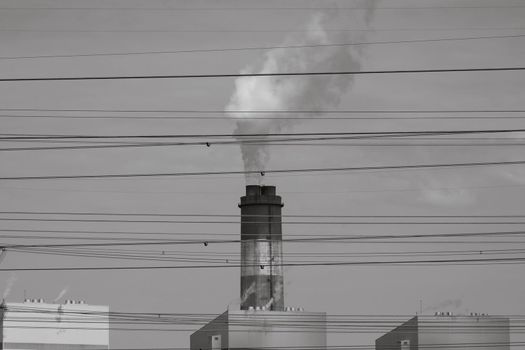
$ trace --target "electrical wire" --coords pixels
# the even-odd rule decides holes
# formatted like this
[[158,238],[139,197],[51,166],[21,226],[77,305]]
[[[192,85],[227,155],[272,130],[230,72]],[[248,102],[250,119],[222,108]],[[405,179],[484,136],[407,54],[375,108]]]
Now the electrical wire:
[[220,28],[214,29],[56,29],[4,28],[0,28],[0,32],[12,32],[31,33],[35,32],[42,33],[193,33],[197,34],[202,33],[230,33],[234,34],[273,33],[305,33],[360,32],[390,32],[443,32],[466,31],[520,31],[525,29],[525,27],[464,27],[432,28],[383,28],[328,28],[320,30],[299,30],[292,28],[270,29],[255,29],[251,28],[233,29],[224,29]]
[[443,10],[452,9],[516,9],[525,8],[523,5],[507,5],[503,6],[489,5],[475,5],[463,6],[459,5],[447,6],[400,6],[378,7],[354,6],[352,7],[335,5],[330,7],[319,7],[315,6],[309,7],[300,6],[296,7],[174,7],[170,6],[162,7],[62,7],[64,6],[56,7],[1,7],[0,10],[30,10],[43,11],[66,10],[68,11],[73,10],[87,11],[92,10],[98,11],[102,10],[107,11],[255,11],[308,10],[316,11],[323,10],[363,10],[367,11],[394,10],[434,10],[439,9]]
[[[118,219],[96,218],[84,219],[86,218],[56,218],[12,217],[0,217],[0,221],[25,222],[71,222],[94,223],[132,223],[179,224],[211,224],[215,225],[222,224],[232,224],[238,225],[242,222],[238,220],[202,220],[180,219],[176,220],[142,219]],[[489,221],[485,220],[479,221],[440,221],[409,221],[391,220],[373,221],[369,220],[363,221],[320,221],[305,220],[301,221],[276,221],[276,223],[280,223],[284,225],[473,225],[477,224],[490,225],[521,225],[525,224],[525,220],[515,221]],[[267,224],[268,220],[260,221],[250,221],[242,223],[248,225]]]
[[523,71],[525,67],[487,67],[483,68],[455,68],[433,69],[412,69],[353,71],[331,71],[309,72],[283,72],[251,73],[197,74],[145,75],[98,76],[42,77],[12,78],[0,78],[0,82],[37,82],[60,81],[84,81],[107,80],[140,80],[144,79],[148,80],[153,79],[189,79],[212,78],[232,78],[255,77],[280,77],[285,76],[290,77],[313,76],[348,75],[380,75],[387,74],[391,75],[402,74],[454,73],[481,72],[500,72]]
[[[228,142],[165,142],[149,143],[127,144],[116,144],[106,145],[102,144],[96,145],[64,146],[18,147],[0,148],[0,152],[46,151],[52,150],[56,151],[65,150],[83,150],[120,149],[139,148],[162,147],[187,146],[224,146],[237,144],[250,146],[265,145],[271,147],[283,147],[287,146],[304,147],[304,146],[311,147],[325,146],[336,147],[456,147],[454,148],[463,147],[520,147],[525,145],[525,143],[508,142],[504,143],[411,143],[398,144],[378,143],[371,144],[367,143],[340,144],[312,143],[283,143],[274,142],[271,140],[262,140],[253,142],[242,141],[238,142],[232,141]],[[342,138],[332,138],[336,140]],[[292,142],[296,140],[288,140]]]
[[[43,108],[32,108],[22,107],[10,108],[0,107],[0,111],[21,112],[95,112],[118,113],[177,113],[192,114],[196,113],[201,114],[229,114],[233,115],[240,114],[251,114],[255,115],[262,114],[339,114],[432,114],[455,113],[499,113],[503,114],[512,113],[525,113],[525,109],[435,109],[383,110],[378,109],[372,110],[305,110],[298,109],[296,110],[226,110],[179,109],[105,109],[101,108],[97,109],[92,108],[88,109],[70,108],[55,109]],[[256,116],[252,118],[273,119],[281,119],[281,117],[271,117],[267,116],[259,117]],[[323,117],[314,117],[317,118],[325,118]]]
[[[173,313],[96,311],[85,306],[85,309],[79,309],[80,305],[73,305],[70,310],[67,305],[58,305],[46,308],[37,304],[26,303],[22,305],[9,303],[6,305],[8,316],[13,320],[19,320],[19,324],[39,322],[44,328],[47,323],[52,325],[57,323],[56,317],[59,313],[62,326],[72,326],[77,324],[76,329],[93,328],[90,324],[110,325],[110,330],[123,325],[145,325],[156,326],[159,328],[149,328],[161,330],[161,327],[202,326],[217,316],[212,314],[180,313]],[[241,313],[230,312],[227,323],[215,321],[217,327],[234,326],[237,333],[260,327],[263,322],[272,323],[272,331],[279,332],[286,330],[309,331],[337,331],[346,330],[354,333],[361,332],[366,333],[375,331],[383,333],[401,324],[414,319],[414,315],[351,315],[298,312],[283,312],[261,313],[261,319],[254,318],[248,319]],[[417,316],[418,327],[417,331],[424,333],[477,334],[504,333],[517,334],[523,332],[525,326],[522,315],[500,315],[490,316],[484,314],[471,316],[461,315],[454,316],[454,328],[450,330],[450,322],[449,317],[424,315]],[[416,332],[415,328],[407,326],[405,330]],[[511,319],[513,324],[508,327]]]
[[352,131],[324,132],[299,132],[277,133],[245,133],[233,134],[229,133],[213,134],[148,134],[126,135],[66,135],[34,134],[0,134],[0,140],[47,140],[82,139],[128,139],[136,138],[140,139],[159,138],[236,138],[263,137],[277,137],[300,136],[348,136],[352,135],[363,136],[376,135],[389,137],[400,136],[452,135],[475,134],[491,134],[506,133],[525,132],[525,129],[519,128],[505,129],[484,129],[450,130],[426,130],[404,131],[364,131],[356,132]]
[[[161,239],[157,240],[143,239],[136,243],[121,242],[101,243],[57,244],[36,244],[31,245],[3,244],[0,248],[6,249],[11,248],[26,248],[59,247],[126,246],[147,245],[159,245],[196,244],[200,245],[207,244],[236,243],[242,243],[241,239],[220,239],[204,236],[232,236],[239,237],[239,234],[222,234],[213,232],[205,233],[188,232],[184,233],[179,232],[173,233],[155,233],[151,232],[145,233],[138,232],[116,231],[62,230],[63,231],[51,230],[29,229],[2,229],[2,231],[15,232],[46,232],[50,233],[107,234],[150,235],[185,235],[192,236],[192,239],[181,239],[177,240],[169,239]],[[371,241],[379,239],[401,240],[410,239],[447,238],[470,237],[495,236],[519,236],[525,234],[525,231],[516,231],[465,232],[412,234],[370,234],[366,235],[346,234],[289,234],[289,236],[298,238],[287,238],[279,239],[279,241],[289,243],[297,242],[301,243],[308,242],[313,242],[315,243],[332,241],[338,243],[345,241],[357,241],[362,240]],[[442,243],[454,243],[454,241],[445,241]],[[245,237],[251,237],[247,233]],[[195,237],[201,235],[205,237]]]
[[[110,244],[97,244],[97,246],[111,246],[128,245],[126,241],[138,241],[137,245],[163,244],[170,245],[181,244],[185,245],[192,244],[196,245],[211,244],[224,244],[241,243],[239,239],[217,239],[217,237],[239,237],[239,234],[231,233],[203,232],[159,232],[149,231],[145,232],[129,231],[104,231],[82,230],[57,230],[27,229],[1,229],[0,231],[17,233],[12,238],[25,239],[59,239],[63,240],[72,239],[101,241],[106,240],[117,241]],[[317,244],[324,242],[334,242],[338,244],[346,242],[357,243],[361,241],[365,243],[394,243],[398,241],[402,243],[410,243],[409,239],[419,239],[411,243],[431,243],[435,244],[460,243],[455,239],[462,238],[478,238],[483,237],[488,238],[506,236],[518,236],[525,235],[523,230],[511,231],[465,232],[451,232],[416,234],[397,234],[393,233],[369,234],[365,235],[361,234],[305,233],[289,233],[280,241],[288,243],[304,243],[313,242]],[[19,233],[43,233],[66,234],[61,236],[22,235]],[[498,243],[493,241],[481,241],[467,241],[467,243],[486,244]],[[190,236],[192,239],[173,240],[172,236]],[[67,247],[85,247],[85,244],[68,244]],[[150,238],[130,238],[121,236],[141,236]],[[151,238],[151,236],[161,236],[170,238]],[[28,247],[23,245],[12,245],[10,247]],[[431,238],[440,239],[440,241],[427,241]],[[36,245],[35,247],[49,247],[49,245]],[[2,238],[11,238],[3,233]],[[525,243],[524,241],[508,243]],[[93,234],[103,236],[91,236]],[[74,235],[82,235],[81,238]],[[246,237],[251,236],[247,233]]]
[[320,214],[290,214],[274,215],[252,214],[213,214],[195,213],[165,213],[143,212],[85,212],[43,211],[10,211],[0,210],[0,214],[35,215],[68,215],[83,216],[142,216],[165,217],[169,217],[173,216],[178,217],[222,217],[245,218],[278,218],[282,217],[305,218],[525,218],[525,214],[484,214],[470,215],[458,214],[446,215],[440,214],[426,215],[422,214],[418,215],[379,215],[375,214],[371,215],[345,214],[341,215],[331,214],[326,215]]
[[0,180],[8,181],[35,180],[83,179],[105,179],[128,178],[170,177],[199,176],[222,175],[237,175],[258,174],[262,176],[269,174],[298,173],[317,173],[334,172],[375,171],[421,169],[451,168],[464,167],[495,166],[520,165],[525,164],[525,160],[515,160],[513,161],[475,162],[453,163],[417,164],[405,165],[388,165],[349,167],[315,168],[289,169],[252,170],[244,171],[213,171],[191,172],[135,173],[107,174],[73,175],[51,175],[29,176],[1,176]]
[[225,48],[203,49],[168,50],[162,51],[146,51],[125,52],[103,53],[68,54],[21,56],[0,56],[0,60],[36,59],[47,58],[62,58],[85,57],[114,56],[144,55],[161,54],[174,54],[197,53],[222,52],[228,52],[262,50],[287,49],[321,48],[332,47],[345,47],[367,45],[400,44],[409,43],[441,42],[444,41],[460,41],[484,39],[517,38],[525,37],[525,34],[517,34],[513,35],[483,36],[469,37],[443,38],[387,41],[365,42],[343,43],[321,44],[295,45],[266,46],[252,47]]
[[[419,121],[432,120],[456,120],[485,119],[489,120],[496,119],[518,119],[516,120],[525,119],[525,116],[508,115],[488,116],[478,115],[480,116],[467,116],[463,115],[451,116],[435,116],[418,117],[404,116],[400,117],[370,116],[363,117],[345,116],[295,116],[291,117],[283,116],[278,117],[262,116],[254,116],[253,113],[246,113],[251,115],[249,120],[324,120],[328,121],[347,120],[415,120]],[[89,116],[83,115],[0,115],[0,118],[18,118],[23,119],[27,118],[56,119],[91,119],[95,120],[100,119],[115,119],[162,120],[217,120],[235,122],[241,121],[241,117],[229,116],[201,116],[197,115],[189,116],[132,116],[125,116],[121,115],[115,116],[104,115],[106,116],[94,115]],[[498,113],[506,113],[504,112],[518,113],[514,111],[498,111]],[[315,112],[322,115],[325,111]],[[217,110],[217,114],[222,113]],[[202,111],[204,114],[208,111]]]
[[[435,259],[376,261],[353,261],[298,263],[283,263],[278,265],[284,267],[324,267],[328,266],[335,267],[351,266],[355,267],[360,266],[399,266],[418,265],[422,264],[427,265],[436,265],[438,266],[447,265],[478,264],[482,266],[486,264],[510,263],[521,264],[525,263],[525,257],[509,258],[488,258],[466,259]],[[172,265],[116,266],[89,266],[39,267],[11,268],[0,268],[0,272],[17,272],[40,271],[92,271],[115,270],[145,270],[188,269],[206,269],[229,268],[241,268],[239,264],[215,264],[211,265]],[[251,266],[259,268],[262,265],[256,264]],[[275,263],[271,265],[275,266]]]
[[[0,151],[28,151],[61,150],[104,149],[150,147],[185,146],[193,146],[200,145],[209,147],[213,145],[227,145],[238,144],[247,145],[252,144],[256,145],[263,144],[312,141],[347,140],[358,140],[386,138],[392,138],[424,136],[442,136],[455,135],[513,133],[525,132],[525,129],[492,129],[474,130],[396,131],[339,132],[291,133],[269,133],[239,134],[235,135],[229,134],[194,134],[134,135],[58,135],[0,134],[0,141],[16,141],[20,142],[27,141],[61,141],[68,140],[77,141],[86,140],[139,139],[157,139],[180,138],[187,139],[206,138],[202,141],[150,142],[152,141],[135,143],[131,142],[105,144],[107,143],[97,144],[66,146],[9,147],[0,149]],[[451,139],[443,138],[435,140],[446,141]],[[235,140],[224,140],[224,138],[232,138]],[[465,142],[473,138],[466,138]],[[490,137],[491,141],[496,139]]]
[[[141,261],[154,261],[209,264],[211,263],[234,264],[237,266],[242,263],[238,254],[223,253],[221,256],[219,253],[207,255],[197,252],[190,254],[175,253],[154,251],[147,251],[111,250],[101,249],[95,250],[91,249],[87,250],[83,249],[55,249],[37,248],[19,249],[15,248],[8,251],[13,252],[59,256],[78,257],[82,257],[102,259]],[[397,258],[401,257],[406,258],[455,257],[490,256],[504,257],[520,255],[524,253],[525,249],[517,249],[458,250],[408,251],[384,252],[349,252],[336,254],[327,252],[325,253],[314,253],[313,255],[303,254],[287,254],[287,263],[302,264],[325,262],[336,262],[343,258],[358,258],[362,259],[375,258]]]

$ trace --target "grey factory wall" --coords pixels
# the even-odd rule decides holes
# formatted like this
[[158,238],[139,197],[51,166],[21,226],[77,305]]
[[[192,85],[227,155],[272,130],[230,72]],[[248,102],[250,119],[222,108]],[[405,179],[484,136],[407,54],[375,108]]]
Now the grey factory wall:
[[230,311],[229,316],[229,343],[230,349],[262,349],[260,348],[284,349],[305,347],[310,348],[317,348],[321,349],[326,348],[326,314],[300,311],[248,311],[241,310],[237,311]]
[[[190,346],[192,350],[229,349],[236,350],[273,348],[273,350],[305,347],[306,348],[326,348],[326,314],[300,311],[289,311],[231,310],[222,314],[191,335],[190,340]],[[221,339],[220,347],[212,347],[213,339],[218,334]]]
[[402,341],[408,341],[409,344],[404,345],[411,350],[418,350],[431,349],[439,347],[461,348],[463,350],[477,350],[481,347],[493,350],[510,350],[510,344],[509,319],[487,316],[454,316],[431,316],[415,317],[376,340],[376,350],[402,350]]
[[500,318],[488,316],[475,317],[467,316],[456,316],[448,317],[438,316],[436,317],[421,319],[419,322],[419,344],[423,347],[428,348],[450,344],[455,345],[461,344],[461,350],[479,350],[481,346],[495,350],[510,350],[509,318]]

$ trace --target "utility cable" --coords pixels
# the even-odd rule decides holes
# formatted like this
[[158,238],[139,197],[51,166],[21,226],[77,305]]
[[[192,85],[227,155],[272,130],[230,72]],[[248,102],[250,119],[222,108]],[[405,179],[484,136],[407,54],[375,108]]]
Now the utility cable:
[[[388,265],[388,266],[397,265],[440,264],[438,265],[447,264],[480,264],[489,263],[489,264],[510,262],[522,264],[525,263],[525,257],[517,258],[488,258],[466,259],[431,259],[409,260],[375,261],[330,262],[310,263],[283,263],[278,265],[285,267],[300,267],[329,266],[333,267],[338,266],[371,266]],[[226,264],[218,265],[175,265],[145,266],[95,266],[87,267],[83,266],[73,267],[49,267],[5,268],[0,268],[0,272],[54,271],[88,271],[111,270],[147,270],[170,269],[205,269],[228,268],[240,268],[241,265]],[[259,267],[259,264],[255,264],[254,267]]]
[[[513,35],[482,36],[470,37],[448,38],[423,39],[388,41],[364,42],[344,43],[322,44],[294,45],[262,46],[256,47],[221,48],[209,49],[186,49],[182,50],[150,51],[121,52],[107,53],[68,54],[21,56],[0,56],[0,60],[36,59],[45,58],[62,58],[85,57],[112,56],[146,55],[159,54],[172,54],[195,53],[220,52],[250,51],[255,50],[293,49],[317,48],[340,47],[367,45],[399,44],[410,43],[438,42],[445,41],[460,41],[484,39],[517,38],[525,37],[525,34],[517,34]],[[16,31],[23,31],[21,30],[13,30]]]
[[[96,108],[84,109],[76,108],[64,108],[60,109],[19,107],[11,108],[0,107],[0,111],[19,112],[87,112],[98,113],[102,112],[111,113],[163,113],[206,114],[214,114],[225,115],[223,114],[237,115],[250,114],[257,118],[257,114],[263,114],[262,119],[279,119],[282,117],[273,117],[265,116],[265,114],[293,114],[305,114],[309,115],[322,114],[432,114],[455,113],[496,113],[500,114],[515,113],[525,113],[525,109],[429,109],[412,109],[404,110],[400,109],[396,110],[389,109],[339,110],[313,110],[309,109],[281,110],[226,110],[222,109],[218,110],[202,109],[126,109],[118,108],[114,109]],[[235,116],[230,118],[237,120]],[[290,118],[297,118],[295,116]]]
[[380,70],[358,71],[331,71],[309,72],[280,72],[258,73],[237,73],[215,74],[183,74],[161,75],[132,75],[110,76],[92,76],[48,77],[10,78],[0,78],[0,82],[37,82],[60,81],[85,81],[108,80],[123,80],[178,79],[222,78],[264,77],[280,77],[285,76],[290,77],[313,76],[355,75],[411,74],[444,73],[487,72],[500,72],[523,71],[525,67],[486,67],[484,68],[455,68],[433,69]]
[[485,134],[525,132],[525,128],[513,128],[511,129],[488,129],[454,130],[426,130],[404,131],[373,131],[351,132],[347,131],[331,132],[299,132],[277,133],[245,133],[233,134],[229,133],[213,134],[149,134],[127,135],[86,135],[82,134],[76,135],[24,134],[0,134],[0,140],[54,140],[77,139],[131,139],[136,138],[140,139],[159,138],[238,138],[261,137],[274,137],[303,136],[346,136],[355,135],[360,136],[377,135],[391,137],[402,135],[405,136],[447,135],[480,134]]
[[0,180],[9,181],[38,180],[80,179],[105,179],[128,178],[172,177],[199,176],[222,175],[237,175],[258,174],[262,176],[269,174],[298,173],[314,173],[337,172],[370,171],[402,170],[415,169],[428,169],[447,168],[468,167],[491,166],[499,166],[518,165],[525,164],[525,160],[516,160],[512,161],[473,162],[455,163],[419,164],[401,165],[388,165],[349,167],[313,168],[291,169],[280,169],[236,171],[218,171],[184,172],[131,173],[111,174],[70,175],[4,176]]

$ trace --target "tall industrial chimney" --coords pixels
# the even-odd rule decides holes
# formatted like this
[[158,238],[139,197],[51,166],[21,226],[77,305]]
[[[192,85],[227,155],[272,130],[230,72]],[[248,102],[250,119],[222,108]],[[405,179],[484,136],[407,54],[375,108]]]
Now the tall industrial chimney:
[[246,196],[241,197],[239,206],[241,210],[241,310],[247,310],[251,307],[256,308],[265,308],[269,310],[284,310],[284,291],[282,263],[282,237],[281,210],[283,206],[281,197],[276,195],[276,186],[247,185],[246,190]]

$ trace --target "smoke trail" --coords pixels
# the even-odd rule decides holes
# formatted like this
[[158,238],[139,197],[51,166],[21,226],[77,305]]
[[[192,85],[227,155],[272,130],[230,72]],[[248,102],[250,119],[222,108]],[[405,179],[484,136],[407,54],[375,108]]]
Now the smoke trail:
[[3,299],[6,299],[9,294],[10,294],[11,290],[15,283],[17,279],[16,273],[15,275],[13,272],[7,281],[6,287],[3,293]]
[[364,13],[364,21],[366,26],[369,27],[372,21],[374,15],[374,11],[376,7],[379,0],[364,0],[362,4],[366,9]]
[[277,280],[274,287],[274,294],[275,300],[276,302],[280,301],[281,297],[281,295],[283,288],[283,284],[281,280]]
[[69,286],[66,286],[58,295],[53,301],[53,303],[55,303],[61,299],[61,298],[65,296],[69,289]]
[[446,300],[437,304],[429,306],[424,309],[424,311],[436,311],[451,307],[455,309],[459,309],[461,307],[462,303],[462,299],[449,299],[451,300]]
[[[246,111],[269,110],[305,110],[318,111],[335,107],[352,84],[354,77],[347,75],[325,75],[327,76],[273,77],[240,77],[235,82],[235,89],[225,110],[229,111],[242,110]],[[315,47],[295,49],[273,49],[266,52],[260,69],[253,65],[248,66],[242,73],[301,72],[357,70],[361,69],[360,50],[356,47],[338,47]],[[324,29],[337,15],[336,11],[330,14],[320,13],[313,15],[304,37],[289,36],[282,45],[319,45],[333,43],[350,42],[347,32],[328,32]],[[291,115],[286,115],[287,119],[278,119],[279,115],[256,114],[257,117],[270,116],[277,119],[254,119],[252,114],[232,114],[237,120],[234,135],[257,133],[278,133],[293,126],[299,120],[290,120]],[[241,150],[245,171],[264,171],[270,157],[268,146],[241,144]],[[367,2],[368,8],[363,15],[365,23],[370,22],[376,1]],[[260,183],[260,177],[257,173],[246,177],[247,183]],[[236,138],[242,141],[242,136]],[[299,117],[299,113],[293,115]]]
[[270,299],[266,305],[264,305],[265,309],[270,309],[270,308],[274,301],[274,298],[273,297],[271,298]]
[[241,305],[246,302],[246,301],[249,297],[251,294],[255,293],[255,282],[252,282],[252,283],[244,292],[241,298]]

